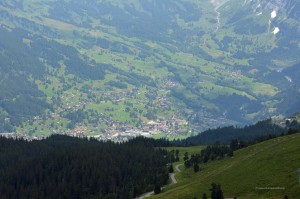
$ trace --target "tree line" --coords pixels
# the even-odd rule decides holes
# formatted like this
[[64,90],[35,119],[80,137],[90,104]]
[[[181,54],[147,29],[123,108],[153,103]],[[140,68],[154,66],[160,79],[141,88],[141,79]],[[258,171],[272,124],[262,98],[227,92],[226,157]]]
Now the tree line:
[[99,198],[112,199],[116,198],[120,199],[133,198],[143,193],[150,191],[167,184],[168,180],[168,168],[166,166],[170,159],[170,155],[166,150],[155,148],[154,145],[145,138],[137,138],[126,143],[99,142],[95,140],[81,139],[58,135],[54,135],[44,140],[28,142],[21,139],[12,139],[0,138],[0,188],[1,198],[5,199],[14,198],[27,199],[60,198]]
[[214,144],[218,142],[229,145],[232,139],[236,139],[240,140],[244,142],[250,142],[262,136],[276,135],[280,135],[285,133],[288,130],[273,123],[271,119],[266,120],[260,121],[255,124],[242,127],[237,127],[231,126],[213,129],[209,129],[195,136],[190,137],[183,140],[173,140],[173,144],[178,146],[182,146],[205,145],[209,145]]

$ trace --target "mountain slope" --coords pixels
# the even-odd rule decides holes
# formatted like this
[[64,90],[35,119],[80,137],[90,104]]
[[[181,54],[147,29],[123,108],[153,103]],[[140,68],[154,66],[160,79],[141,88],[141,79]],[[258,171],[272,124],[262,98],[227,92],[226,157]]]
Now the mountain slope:
[[196,174],[190,169],[176,174],[179,179],[179,183],[168,188],[161,194],[157,195],[151,198],[186,198],[201,197],[204,191],[208,196],[211,183],[220,183],[225,197],[252,198],[283,198],[286,193],[290,199],[299,197],[299,186],[297,170],[299,165],[300,157],[297,152],[299,149],[300,134],[294,135],[281,137],[264,142],[235,152],[233,157],[200,165],[203,170]]
[[[274,115],[290,113],[287,106],[290,96],[298,94],[297,73],[290,74],[289,70],[294,70],[299,63],[299,3],[291,1],[282,2],[278,1],[247,1],[243,2],[236,0],[225,1],[141,0],[122,1],[118,0],[88,1],[65,0],[61,1],[16,1],[4,0],[0,2],[1,30],[0,46],[1,51],[0,76],[7,74],[6,80],[0,82],[1,93],[11,93],[0,98],[0,119],[4,125],[0,126],[0,132],[14,132],[40,136],[55,133],[81,134],[101,137],[103,139],[117,139],[136,135],[142,132],[155,136],[179,137],[201,131],[210,127],[245,124]],[[293,108],[297,108],[298,100],[292,100]],[[274,27],[281,29],[274,35]],[[18,85],[27,93],[19,91]],[[30,104],[39,104],[36,108]],[[18,107],[14,111],[11,107]],[[12,80],[15,84],[8,82]]]

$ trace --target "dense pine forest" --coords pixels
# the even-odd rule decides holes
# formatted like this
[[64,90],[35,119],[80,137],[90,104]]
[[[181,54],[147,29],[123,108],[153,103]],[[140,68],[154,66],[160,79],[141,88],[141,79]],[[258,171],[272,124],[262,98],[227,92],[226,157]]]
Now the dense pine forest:
[[[207,130],[195,136],[193,136],[183,140],[177,140],[172,143],[179,146],[203,145],[210,145],[219,142],[223,144],[230,144],[232,140],[237,139],[244,142],[250,142],[259,138],[272,135],[280,135],[286,132],[287,130],[283,128],[278,125],[273,123],[271,119],[260,121],[255,124],[243,127],[237,127],[231,126]],[[293,128],[299,128],[296,124]]]
[[100,141],[75,138],[56,135],[44,140],[28,142],[23,140],[17,140],[0,138],[0,191],[2,199],[13,199],[17,198],[22,199],[31,199],[70,198],[74,199],[81,198],[104,198],[108,199],[119,198],[133,198],[142,193],[153,190],[156,187],[166,184],[168,180],[167,161],[170,159],[166,150],[155,148],[151,142],[144,138],[137,138],[126,143],[98,142]]

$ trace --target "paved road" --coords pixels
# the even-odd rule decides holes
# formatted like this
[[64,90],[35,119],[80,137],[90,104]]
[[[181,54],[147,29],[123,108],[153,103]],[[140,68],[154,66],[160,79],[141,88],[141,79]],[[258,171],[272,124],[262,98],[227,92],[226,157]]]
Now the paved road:
[[[142,199],[147,198],[153,195],[154,195],[154,191],[150,192],[149,192],[142,195],[136,198],[137,199]],[[172,182],[171,185],[174,184],[178,183],[177,182],[176,178],[175,177],[176,173],[170,173],[169,175]],[[182,172],[181,171],[179,167],[184,164],[179,164],[175,166],[175,170],[178,172]],[[167,185],[163,187],[161,188],[163,189],[165,188],[169,185]]]
[[181,171],[179,167],[184,164],[179,164],[175,166],[175,168],[178,172],[182,172]]
[[176,178],[175,177],[175,173],[171,173],[169,174],[172,182],[171,184],[176,184],[177,182]]
[[147,198],[153,195],[154,195],[154,191],[150,192],[149,192],[139,197],[136,198],[138,199],[142,199]]

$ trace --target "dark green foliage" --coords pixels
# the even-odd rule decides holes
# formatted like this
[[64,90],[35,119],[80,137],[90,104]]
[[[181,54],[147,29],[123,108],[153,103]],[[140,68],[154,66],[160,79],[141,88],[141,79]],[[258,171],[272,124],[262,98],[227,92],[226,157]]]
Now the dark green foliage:
[[192,166],[195,173],[200,171],[201,169],[199,165],[201,163],[205,163],[211,160],[211,161],[218,160],[222,159],[227,156],[233,156],[233,151],[230,147],[225,145],[221,145],[217,143],[218,144],[207,146],[205,149],[201,150],[200,154],[192,154],[189,160],[188,156],[189,155],[185,156],[185,159],[184,164],[186,168],[190,168]]
[[159,185],[161,186],[167,183],[168,179],[168,172],[166,168],[167,161],[166,156],[168,152],[166,150],[154,149],[153,145],[143,138],[138,138],[127,143],[117,144],[110,142],[104,143],[93,140],[85,140],[63,136],[56,135],[42,141],[37,141],[27,142],[22,140],[0,139],[0,191],[2,199],[15,198],[56,198],[131,198],[148,191],[152,190]]
[[[0,131],[12,131],[11,125],[18,126],[25,120],[31,119],[34,116],[42,115],[46,109],[51,109],[53,108],[44,101],[46,97],[37,87],[33,80],[42,80],[46,72],[45,63],[55,68],[59,68],[60,66],[59,62],[63,60],[67,68],[67,72],[78,75],[79,77],[87,79],[101,79],[105,76],[102,68],[107,66],[95,66],[80,58],[78,51],[74,48],[63,45],[51,40],[49,40],[20,29],[16,29],[9,31],[1,26],[0,31],[1,37],[6,39],[0,39],[0,50],[4,53],[0,53],[0,107],[8,114],[7,117],[10,121],[5,128],[0,124]],[[31,40],[30,45],[26,45],[23,41],[23,39]]]
[[161,187],[159,185],[155,185],[154,190],[154,194],[158,194],[161,193]]
[[228,156],[233,156],[233,151],[249,146],[255,144],[268,140],[281,136],[290,135],[294,134],[299,132],[299,128],[295,129],[291,128],[289,128],[287,132],[279,135],[274,135],[262,136],[258,137],[255,139],[248,142],[243,142],[245,141],[235,139],[231,141],[230,146],[231,151],[228,154]]
[[78,111],[68,113],[65,115],[65,119],[66,118],[70,120],[74,123],[79,123],[81,122],[86,118],[87,114],[82,110],[76,110]]
[[201,133],[198,135],[179,141],[172,142],[176,145],[185,146],[196,145],[213,144],[219,142],[225,144],[230,144],[231,140],[236,139],[240,141],[251,141],[259,137],[273,135],[279,135],[285,132],[285,129],[275,124],[274,125],[270,119],[268,120],[260,121],[253,125],[246,126],[242,128],[234,127],[232,126],[214,129],[210,129]]
[[292,120],[294,121],[291,121],[289,125],[287,125],[288,128],[293,129],[300,129],[300,125],[297,120]]
[[186,168],[190,168],[188,167],[192,166],[192,162],[190,160],[186,160],[185,162],[184,160],[184,164]]
[[[256,23],[254,19],[243,19],[235,24],[235,26],[234,31],[238,34],[243,34],[254,35],[261,34],[267,31],[267,26],[261,25],[257,23]],[[250,24],[252,25],[249,25]]]
[[193,164],[197,164],[200,163],[201,159],[201,158],[199,154],[194,154],[192,155],[191,156],[190,160]]
[[172,162],[170,163],[175,162],[177,161],[175,157],[175,150],[171,150],[170,152],[169,150],[168,156],[169,162]]
[[150,109],[149,109],[147,113],[143,115],[145,116],[143,117],[145,117],[150,120],[156,120],[157,119],[156,112],[157,111],[154,111]]
[[[218,104],[218,107],[222,110],[226,110],[227,114],[227,117],[232,120],[238,121],[242,123],[246,122],[243,118],[243,114],[259,112],[263,107],[258,101],[252,100],[244,96],[234,94],[226,96],[225,96],[221,95],[219,96],[215,99],[212,101],[216,104]],[[247,112],[244,112],[240,110],[240,106],[241,107],[243,106],[247,107]]]
[[169,173],[173,173],[174,171],[173,164],[170,164],[168,169]]
[[290,135],[294,134],[298,132],[299,131],[291,128],[290,127],[287,133],[289,135]]
[[285,194],[284,199],[288,199],[288,196],[286,195]]
[[127,85],[121,82],[117,81],[110,81],[105,84],[107,85],[121,89],[126,89],[127,87]]
[[193,163],[190,159],[189,161],[189,157],[188,152],[185,152],[184,157],[184,164],[186,168],[188,168],[193,165]]
[[207,199],[207,197],[206,193],[203,193],[202,198],[203,199]]
[[187,157],[185,161],[184,162],[185,167],[188,168],[192,166],[193,166],[194,173],[195,172],[196,172],[200,171],[200,167],[199,164],[201,160],[201,158],[199,154],[194,155],[194,153],[189,160],[187,155]]
[[[84,120],[89,118],[89,115],[87,111],[84,111],[80,109],[79,110],[72,112],[67,113],[64,117],[70,120],[70,123],[68,123],[67,128],[70,129],[74,129],[77,123],[82,123]],[[87,120],[90,122],[93,122],[89,120]]]
[[[1,26],[0,31],[1,38],[6,38],[0,40],[0,63],[0,108],[3,109],[2,116],[3,118],[5,112],[10,120],[6,122],[6,126],[0,124],[0,132],[5,131],[9,132],[13,130],[12,125],[20,125],[24,120],[29,119],[33,116],[42,114],[44,110],[51,107],[44,100],[45,96],[40,92],[35,84],[29,80],[30,76],[36,79],[41,79],[45,70],[45,66],[37,59],[38,55],[36,51],[32,51],[36,57],[31,57],[33,56],[29,51],[29,47],[22,42],[22,37],[29,37],[26,32],[15,28],[11,33]],[[33,37],[32,39],[39,39]]]
[[100,80],[104,79],[105,72],[104,72],[103,68],[107,67],[103,64],[104,65],[96,65],[94,66],[90,64],[86,63],[87,62],[83,60],[78,57],[78,52],[74,49],[71,48],[68,55],[69,55],[69,59],[64,62],[67,67],[67,72],[73,74],[74,74],[83,79]]
[[176,98],[182,101],[189,107],[194,109],[198,109],[201,108],[201,104],[199,103],[199,99],[192,99],[186,96],[185,92],[184,91],[180,91],[176,88],[171,90],[171,95]]
[[176,156],[175,161],[179,161],[179,150],[177,148],[176,152]]
[[238,139],[235,139],[231,141],[230,146],[230,147],[232,150],[233,151],[243,148],[248,145],[245,143],[245,142],[237,140]]
[[195,173],[200,171],[200,167],[199,164],[194,164],[193,168]]
[[213,184],[210,185],[212,186],[210,190],[211,192],[211,199],[224,199],[223,193],[221,189],[221,185],[213,183]]
[[188,152],[185,152],[184,157],[184,161],[188,160],[189,158]]
[[207,147],[201,151],[201,161],[205,163],[206,162],[210,160],[218,160],[222,159],[230,154],[232,154],[232,150],[228,146],[224,145],[216,144]]

